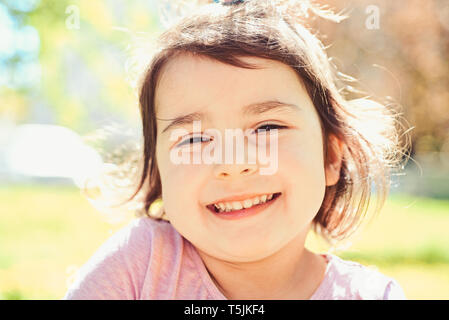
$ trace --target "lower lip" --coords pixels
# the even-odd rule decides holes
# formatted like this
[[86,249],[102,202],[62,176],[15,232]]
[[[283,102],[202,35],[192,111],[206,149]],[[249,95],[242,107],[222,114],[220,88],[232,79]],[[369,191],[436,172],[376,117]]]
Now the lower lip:
[[248,208],[244,208],[240,210],[237,210],[229,212],[223,212],[219,213],[213,212],[214,215],[219,218],[226,220],[234,220],[241,219],[247,217],[253,216],[257,214],[271,206],[275,203],[282,194],[280,194],[275,198],[263,204],[256,205],[252,207]]

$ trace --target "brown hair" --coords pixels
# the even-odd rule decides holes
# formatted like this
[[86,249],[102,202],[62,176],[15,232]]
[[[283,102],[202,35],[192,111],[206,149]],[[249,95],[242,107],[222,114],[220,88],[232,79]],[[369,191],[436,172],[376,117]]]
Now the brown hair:
[[307,23],[309,13],[338,22],[344,17],[305,1],[265,1],[257,0],[229,6],[214,4],[202,6],[161,34],[157,41],[158,50],[154,54],[148,68],[144,72],[140,89],[140,110],[143,129],[143,166],[138,186],[131,199],[145,187],[143,203],[145,214],[149,215],[150,204],[161,197],[162,186],[155,155],[156,148],[157,128],[154,97],[158,79],[167,61],[180,54],[190,54],[207,57],[234,66],[253,69],[258,67],[244,62],[238,57],[251,56],[279,61],[291,67],[301,79],[318,113],[324,139],[323,147],[325,164],[333,159],[333,146],[327,144],[329,135],[333,135],[343,143],[343,156],[339,181],[334,185],[326,187],[323,203],[313,221],[314,229],[328,241],[345,239],[359,225],[368,208],[373,183],[379,196],[377,211],[382,207],[389,191],[391,169],[403,159],[405,149],[401,147],[397,125],[399,114],[382,104],[363,98],[346,100],[343,91],[335,86],[338,80],[334,66],[330,64],[323,45],[309,30]]

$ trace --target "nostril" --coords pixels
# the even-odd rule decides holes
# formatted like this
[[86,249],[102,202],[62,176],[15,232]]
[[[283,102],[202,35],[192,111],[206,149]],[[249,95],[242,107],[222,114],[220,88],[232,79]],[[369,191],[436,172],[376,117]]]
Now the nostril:
[[243,170],[242,169],[242,173],[246,173],[244,174],[249,173],[252,171],[252,170],[248,168],[247,168]]

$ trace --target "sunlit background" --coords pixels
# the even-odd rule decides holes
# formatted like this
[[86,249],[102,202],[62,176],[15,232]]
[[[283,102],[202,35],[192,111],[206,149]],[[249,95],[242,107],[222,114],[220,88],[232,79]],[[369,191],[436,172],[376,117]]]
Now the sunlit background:
[[[83,197],[78,188],[87,176],[94,175],[110,163],[115,150],[126,144],[140,139],[139,113],[135,94],[129,80],[128,58],[131,38],[140,32],[157,33],[165,26],[158,12],[156,0],[51,1],[37,0],[0,0],[0,299],[61,299],[76,271],[110,235],[128,222],[132,217],[117,219],[102,213]],[[445,0],[318,1],[348,13],[350,17],[337,25],[319,20],[314,22],[333,62],[340,70],[358,80],[353,86],[401,108],[411,130],[411,157],[402,173],[393,178],[390,197],[378,218],[353,240],[353,245],[336,252],[339,256],[376,267],[399,282],[409,299],[449,299],[449,2]],[[321,251],[322,244],[311,235],[307,245]]]

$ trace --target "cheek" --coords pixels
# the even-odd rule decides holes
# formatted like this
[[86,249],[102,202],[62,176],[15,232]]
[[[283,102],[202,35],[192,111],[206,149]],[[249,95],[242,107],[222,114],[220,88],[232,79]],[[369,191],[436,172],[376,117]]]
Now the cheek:
[[312,219],[314,215],[318,212],[324,198],[325,188],[325,179],[322,149],[319,139],[307,139],[297,138],[286,141],[279,145],[279,166],[280,172],[283,177],[282,179],[287,182],[286,190],[287,190],[288,207],[287,211],[294,215],[288,218],[295,219],[299,216],[297,214],[299,211],[302,218]]
[[166,163],[163,177],[161,172],[163,203],[165,211],[170,222],[177,231],[186,238],[197,243],[203,243],[207,242],[208,237],[203,238],[204,234],[207,230],[204,226],[204,222],[200,213],[201,208],[199,202],[199,196],[202,189],[201,181],[203,181],[204,175],[201,175],[206,171],[199,165],[178,165]]
[[[158,145],[156,153],[157,157],[157,161],[161,177],[162,187],[165,192],[163,195],[167,195],[174,192],[176,193],[180,190],[185,189],[185,182],[190,180],[194,175],[195,168],[191,165],[181,164],[183,163],[178,164],[175,162],[177,158],[174,158],[174,162],[171,158],[173,155],[167,145]],[[176,155],[180,155],[177,152]]]
[[288,170],[292,172],[300,173],[305,177],[316,177],[313,180],[319,179],[324,177],[323,148],[320,135],[312,134],[295,133],[297,134],[291,135],[280,141],[279,146],[280,168]]
[[185,204],[194,204],[195,199],[198,199],[198,194],[195,193],[196,188],[195,187],[196,183],[199,179],[199,173],[201,170],[193,165],[174,164],[167,162],[164,169],[161,171],[162,191],[164,202],[169,203],[175,203],[179,206],[185,206]]
[[160,152],[158,159],[159,169],[161,177],[163,202],[166,213],[172,224],[177,226],[181,231],[189,230],[193,226],[199,224],[194,222],[199,206],[199,193],[201,189],[200,184],[204,170],[201,165],[195,164],[177,164],[171,161],[169,152]]

